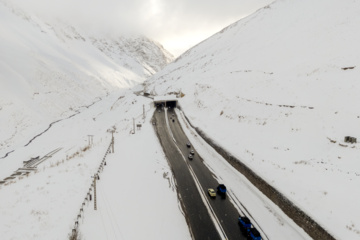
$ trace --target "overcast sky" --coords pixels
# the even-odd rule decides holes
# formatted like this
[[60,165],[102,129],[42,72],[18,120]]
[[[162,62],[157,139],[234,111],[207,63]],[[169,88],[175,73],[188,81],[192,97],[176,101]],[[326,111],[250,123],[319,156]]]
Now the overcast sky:
[[126,30],[131,30],[145,35],[159,42],[176,57],[188,49],[234,22],[250,14],[260,8],[274,1],[275,0],[226,0],[222,1],[216,0],[111,0],[11,0],[27,9],[29,9],[47,17],[56,17],[72,23],[76,26],[84,27],[96,32],[111,32],[116,34]]

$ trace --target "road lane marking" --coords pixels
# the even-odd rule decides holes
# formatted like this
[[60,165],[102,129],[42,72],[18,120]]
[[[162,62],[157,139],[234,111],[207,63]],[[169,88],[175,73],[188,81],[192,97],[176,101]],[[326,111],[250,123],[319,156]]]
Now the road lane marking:
[[[269,238],[260,226],[258,222],[255,220],[251,214],[236,196],[234,192],[230,189],[228,193],[229,198],[231,202],[232,202],[234,206],[242,216],[246,216],[250,219],[252,223],[261,234],[261,235],[264,240],[268,240]],[[196,131],[191,125],[186,118],[182,110],[175,109],[177,115],[181,117],[182,122],[179,121],[180,125],[185,125],[189,130],[192,134],[193,136],[197,137],[197,136],[201,139],[203,138],[202,137],[198,135]],[[207,146],[208,147],[213,149],[205,140],[204,141]],[[221,178],[215,174],[215,170],[212,170],[214,175],[218,178],[222,179]],[[211,167],[204,162],[204,163],[209,169],[213,169]],[[204,143],[199,143],[202,144],[204,149]]]
[[176,141],[170,128],[169,122],[168,121],[167,112],[167,108],[165,108],[165,112],[166,126],[167,124],[168,131],[170,134],[174,142],[176,143]]
[[220,222],[210,204],[207,197],[202,189],[201,185],[193,170],[191,166],[186,159],[182,152],[178,146],[176,141],[173,136],[171,129],[168,123],[167,116],[167,109],[165,109],[165,114],[166,122],[169,132],[171,135],[175,143],[175,145],[180,154],[188,167],[196,186],[199,193],[204,204],[207,209],[210,216],[220,236],[223,235],[224,239],[228,239],[224,230],[222,227]]

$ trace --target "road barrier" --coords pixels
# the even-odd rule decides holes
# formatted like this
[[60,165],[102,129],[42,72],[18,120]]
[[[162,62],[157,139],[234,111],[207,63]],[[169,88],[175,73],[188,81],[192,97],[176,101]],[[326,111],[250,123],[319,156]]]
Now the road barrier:
[[205,134],[201,129],[192,125],[192,124],[183,112],[182,112],[190,126],[213,148],[226,160],[236,169],[243,175],[256,187],[266,196],[273,202],[289,217],[308,234],[311,238],[321,240],[325,239],[330,240],[335,240],[335,238],[331,235],[321,226],[303,211],[276,189],[265,181],[257,174],[240,160],[236,158],[230,153],[228,152],[212,139]]
[[92,195],[91,193],[94,188],[94,207],[96,211],[96,201],[95,182],[96,180],[100,180],[100,174],[103,170],[106,165],[106,160],[107,154],[111,152],[111,148],[113,144],[113,139],[112,139],[97,170],[92,176],[94,179],[91,183],[91,185],[82,203],[78,213],[69,239],[77,239],[74,237],[78,236],[78,233],[79,219],[83,217],[84,215],[84,211],[83,207],[89,202],[92,201]]

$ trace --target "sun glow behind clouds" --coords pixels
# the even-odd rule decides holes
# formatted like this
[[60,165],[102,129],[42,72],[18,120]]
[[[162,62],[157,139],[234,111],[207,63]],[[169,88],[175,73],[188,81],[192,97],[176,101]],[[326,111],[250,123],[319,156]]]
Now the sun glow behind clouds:
[[150,3],[150,11],[152,16],[159,14],[161,11],[160,7],[160,3],[159,0],[151,0]]
[[85,0],[30,0],[3,0],[13,4],[17,4],[26,11],[31,11],[45,18],[45,20],[52,19],[59,19],[81,29],[100,34],[110,34],[113,36],[120,36],[127,32],[133,32],[142,34],[159,42],[170,52],[174,55],[177,56],[203,40],[221,30],[221,29],[264,6],[275,0],[229,0],[221,2],[217,0],[184,0],[180,1],[168,0],[95,0],[91,1]]

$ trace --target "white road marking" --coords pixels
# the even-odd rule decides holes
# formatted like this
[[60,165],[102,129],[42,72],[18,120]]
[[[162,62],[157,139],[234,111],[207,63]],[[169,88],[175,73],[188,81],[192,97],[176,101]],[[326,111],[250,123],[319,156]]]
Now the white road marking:
[[167,117],[167,109],[165,109],[165,114],[166,122],[168,129],[168,130],[172,137],[175,143],[175,145],[189,169],[192,176],[194,180],[196,186],[204,204],[207,209],[210,216],[219,234],[219,235],[224,237],[224,239],[228,239],[225,232],[220,223],[220,222],[211,206],[204,192],[201,187],[200,183],[193,170],[191,166],[188,162],[178,146],[177,142],[176,141],[173,136],[173,134],[169,125]]

